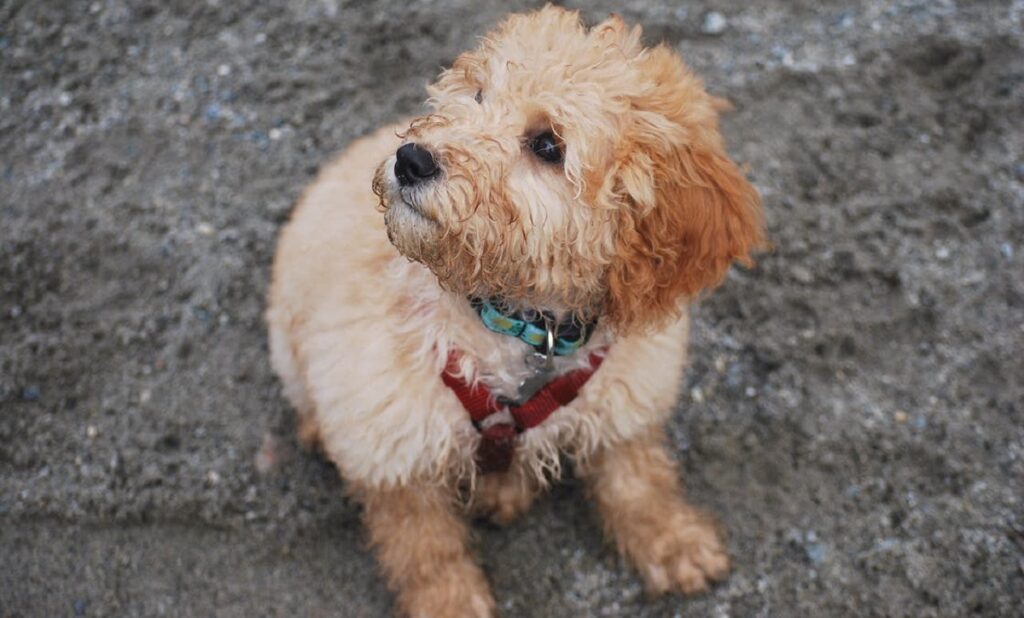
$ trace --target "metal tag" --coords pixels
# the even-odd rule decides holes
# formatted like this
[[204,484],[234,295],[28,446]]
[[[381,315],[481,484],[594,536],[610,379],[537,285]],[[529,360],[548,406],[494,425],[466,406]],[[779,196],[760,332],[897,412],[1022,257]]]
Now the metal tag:
[[526,357],[526,364],[533,370],[533,374],[520,383],[517,390],[518,395],[516,403],[521,406],[528,401],[548,383],[554,371],[554,333],[551,325],[546,323],[547,347],[546,354],[532,353]]

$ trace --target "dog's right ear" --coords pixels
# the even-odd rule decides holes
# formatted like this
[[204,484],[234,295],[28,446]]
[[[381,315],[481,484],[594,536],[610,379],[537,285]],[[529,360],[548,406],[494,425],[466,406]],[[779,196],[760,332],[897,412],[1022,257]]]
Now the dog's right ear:
[[611,177],[605,180],[617,212],[615,256],[608,272],[608,313],[612,324],[622,330],[655,325],[677,316],[684,302],[703,290],[719,284],[733,261],[750,264],[750,252],[765,243],[759,195],[726,154],[716,124],[722,101],[708,95],[674,52],[662,47],[645,51],[640,72],[647,86],[635,100],[626,139]]

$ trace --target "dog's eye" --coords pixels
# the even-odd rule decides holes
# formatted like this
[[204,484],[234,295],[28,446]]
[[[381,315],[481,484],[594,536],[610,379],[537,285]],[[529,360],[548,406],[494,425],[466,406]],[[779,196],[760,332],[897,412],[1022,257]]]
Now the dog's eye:
[[533,138],[529,143],[530,148],[536,156],[548,163],[561,163],[563,154],[557,139],[553,133],[549,131],[541,134]]
[[478,89],[474,97],[475,101],[479,104],[482,103],[483,98],[482,93],[482,89]]

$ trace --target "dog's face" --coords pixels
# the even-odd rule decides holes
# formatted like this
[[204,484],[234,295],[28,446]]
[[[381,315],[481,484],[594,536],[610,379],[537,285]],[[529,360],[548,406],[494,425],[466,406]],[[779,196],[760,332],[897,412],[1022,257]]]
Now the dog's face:
[[620,330],[654,324],[676,315],[683,300],[720,281],[732,260],[748,260],[749,251],[763,241],[758,195],[725,154],[716,124],[722,102],[708,95],[674,52],[664,47],[643,49],[638,28],[629,29],[616,16],[587,31],[576,13],[550,7],[535,13],[510,17],[475,50],[460,56],[429,90],[434,113],[412,121],[401,148],[381,165],[374,181],[391,241],[403,254],[428,266],[447,289],[467,295],[498,296],[520,307],[575,312],[585,317],[601,316]]

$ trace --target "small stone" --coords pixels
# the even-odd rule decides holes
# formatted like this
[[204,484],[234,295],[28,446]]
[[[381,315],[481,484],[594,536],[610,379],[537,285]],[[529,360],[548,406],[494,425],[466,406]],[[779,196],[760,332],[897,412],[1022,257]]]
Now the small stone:
[[724,374],[726,370],[726,359],[721,356],[715,358],[714,365],[716,372],[720,374]]
[[217,70],[217,74],[222,77],[230,75],[231,71],[230,65],[226,64],[220,64]]
[[206,222],[200,222],[196,227],[196,231],[201,235],[206,236],[210,236],[215,232],[215,228],[210,224]]
[[704,395],[702,389],[698,387],[693,387],[690,392],[691,399],[696,403],[703,403],[704,399]]
[[262,442],[261,446],[254,459],[254,464],[258,473],[262,474],[266,474],[272,471],[279,465],[282,458],[280,454],[280,446],[278,440],[270,433],[265,433]]
[[1024,163],[1019,163],[1015,165],[1015,173],[1017,177],[1020,181],[1024,182]]
[[82,599],[74,600],[73,606],[73,610],[76,616],[85,616],[88,602]]
[[908,418],[908,414],[903,410],[899,410],[894,413],[894,420],[898,423],[902,424],[907,422]]
[[826,549],[820,543],[811,543],[805,547],[806,555],[812,564],[819,564],[824,561],[826,554]]
[[71,95],[67,92],[63,92],[59,95],[58,100],[59,104],[63,107],[69,106],[73,100]]
[[217,485],[220,481],[220,477],[219,473],[214,470],[209,470],[206,476],[206,481],[211,485]]
[[96,438],[98,434],[98,428],[93,425],[88,425],[86,429],[86,434],[87,438],[92,439]]
[[[1006,259],[1012,259],[1014,253],[1014,249],[1012,245],[1008,242],[1001,244],[1000,249],[1002,256]],[[13,315],[13,308],[12,310],[12,317]]]
[[791,268],[791,273],[794,279],[800,283],[804,284],[808,284],[812,283],[814,279],[813,274],[808,268],[800,265],[796,265]]
[[148,403],[151,399],[152,395],[151,390],[145,389],[140,392],[139,401],[142,405]]
[[41,392],[38,386],[30,386],[24,388],[22,392],[22,396],[23,400],[28,401],[38,401],[41,397]]
[[9,314],[11,318],[16,319],[22,315],[23,311],[20,306],[15,305],[9,309]]
[[939,247],[935,253],[936,257],[940,260],[947,260],[950,256],[950,252],[949,248],[945,247]]
[[702,32],[711,35],[720,35],[725,31],[728,25],[728,21],[724,15],[716,11],[713,11],[706,14],[702,26]]
[[271,141],[275,141],[279,140],[282,136],[282,131],[278,128],[273,128],[268,131],[268,136]]
[[747,387],[745,390],[745,394],[748,398],[752,398],[756,397],[757,393],[757,392],[756,388],[752,387]]

